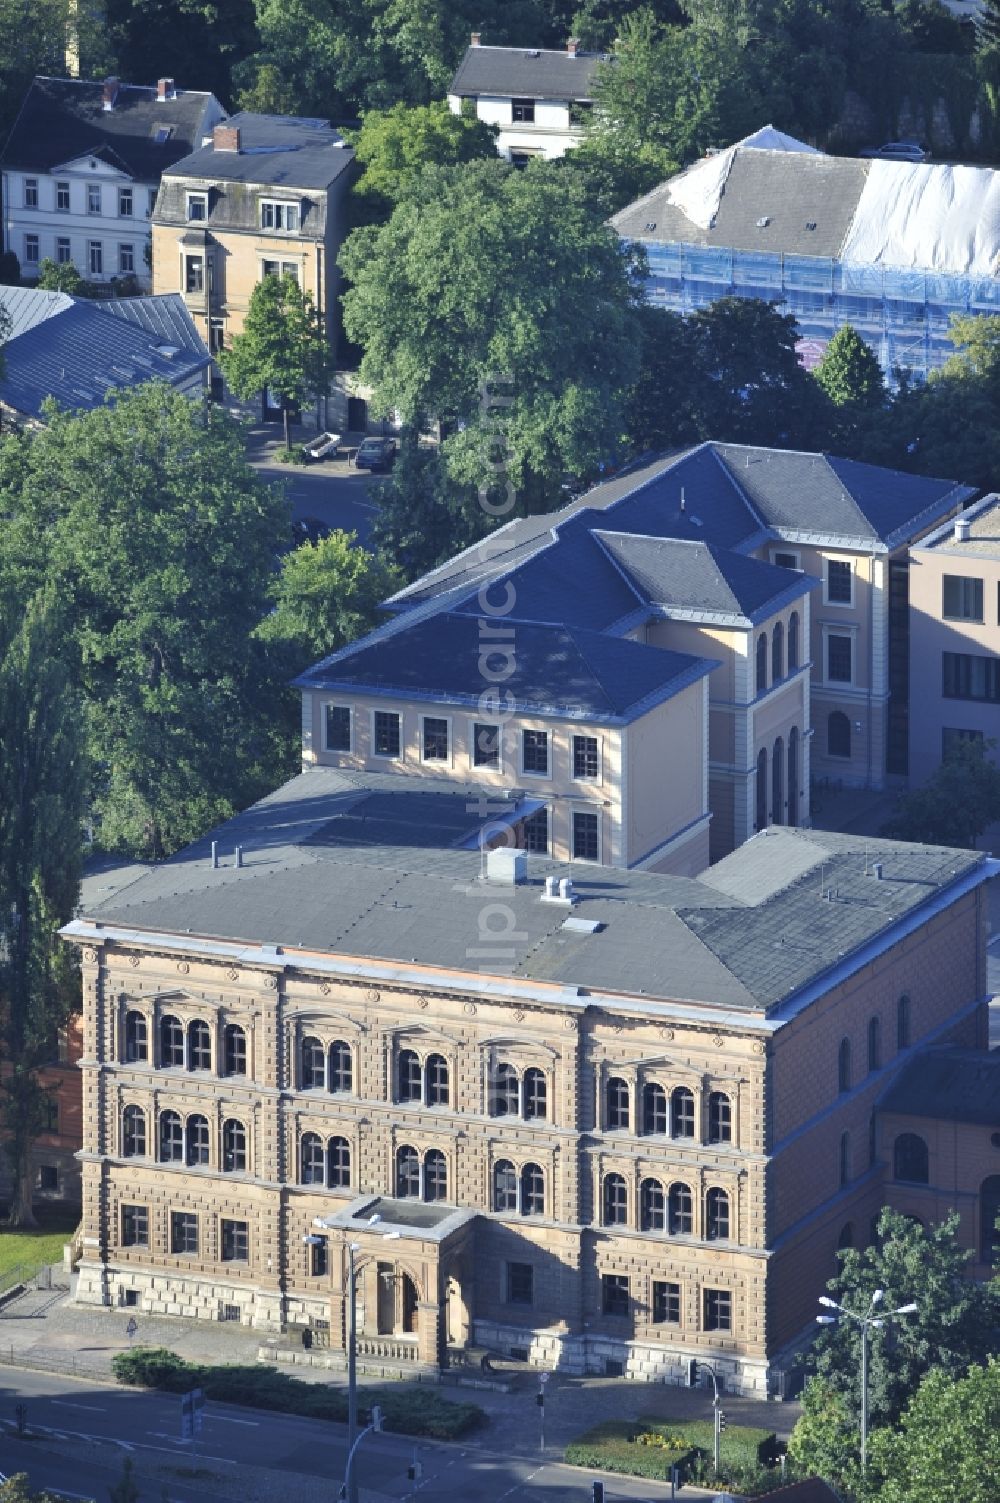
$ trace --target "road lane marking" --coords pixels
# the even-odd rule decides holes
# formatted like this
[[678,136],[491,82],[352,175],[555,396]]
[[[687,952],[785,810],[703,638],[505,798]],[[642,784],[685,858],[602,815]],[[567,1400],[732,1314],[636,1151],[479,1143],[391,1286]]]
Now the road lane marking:
[[49,1401],[53,1406],[64,1407],[92,1412],[107,1413],[105,1406],[97,1406],[53,1399]]
[[215,1421],[253,1427],[259,1427],[260,1422],[242,1419],[216,1414],[209,1412],[208,1418]]
[[538,1466],[524,1478],[517,1482],[497,1499],[495,1503],[503,1503],[503,1500],[525,1487],[545,1468],[546,1463],[543,1462]]

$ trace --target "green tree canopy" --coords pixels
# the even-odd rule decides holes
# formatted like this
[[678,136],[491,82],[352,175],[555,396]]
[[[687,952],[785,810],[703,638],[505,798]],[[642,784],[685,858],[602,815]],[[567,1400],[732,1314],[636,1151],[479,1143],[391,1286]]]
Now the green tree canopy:
[[294,276],[287,274],[281,277],[266,276],[254,287],[244,321],[243,332],[233,337],[231,348],[221,351],[218,358],[229,386],[242,400],[251,400],[267,389],[280,396],[286,448],[290,447],[289,414],[310,396],[318,396],[326,390],[331,360],[329,347],[311,293],[302,289]]
[[51,1494],[44,1491],[38,1492],[31,1490],[29,1474],[21,1472],[13,1474],[0,1484],[0,1503],[57,1503],[57,1499]]
[[959,741],[924,785],[903,793],[882,833],[896,839],[932,844],[974,847],[979,836],[992,824],[1000,820],[1000,770],[994,760],[996,742],[971,739]]
[[445,100],[422,106],[408,106],[399,102],[388,110],[370,110],[364,115],[361,128],[352,139],[356,155],[365,170],[355,190],[380,213],[387,213],[408,191],[422,168],[429,164],[448,166],[496,155],[496,130],[469,114],[454,115]]
[[866,1503],[995,1503],[1000,1491],[1000,1362],[994,1357],[957,1378],[941,1369],[928,1373],[903,1414],[899,1428],[878,1430],[871,1436],[871,1486],[865,1491]]
[[814,1375],[807,1379],[802,1397],[802,1411],[788,1442],[788,1453],[800,1475],[817,1475],[851,1494],[855,1491],[860,1471],[860,1431],[845,1396],[825,1380]]
[[280,572],[270,590],[274,607],[257,630],[256,637],[288,655],[287,671],[290,676],[355,639],[377,624],[379,603],[403,585],[401,574],[382,554],[374,554],[359,546],[353,533],[337,531],[314,543],[308,542],[284,556]]
[[836,331],[814,373],[815,378],[835,407],[858,411],[881,409],[887,399],[886,383],[876,356],[870,347],[848,323]]
[[60,291],[73,295],[79,294],[83,285],[83,278],[73,262],[58,263],[49,258],[43,258],[39,264],[38,287],[43,290]]
[[[878,1240],[863,1251],[849,1249],[842,1253],[840,1271],[826,1286],[839,1304],[862,1315],[868,1312],[874,1291],[881,1288],[886,1312],[915,1301],[919,1309],[912,1315],[902,1316],[871,1332],[869,1366],[869,1413],[872,1426],[895,1424],[924,1377],[934,1369],[952,1378],[962,1376],[971,1365],[985,1360],[991,1350],[992,1334],[1000,1314],[1000,1286],[976,1284],[964,1275],[971,1255],[957,1244],[958,1214],[929,1229],[896,1212],[884,1208],[879,1221]],[[813,1362],[820,1379],[846,1402],[852,1425],[860,1416],[861,1330],[858,1322],[843,1318],[823,1329],[815,1344]]]
[[10,520],[0,534],[0,594],[25,603],[48,581],[66,606],[67,660],[77,664],[94,775],[91,801],[104,847],[159,858],[251,801],[283,774],[289,749],[275,745],[262,649],[250,639],[266,610],[274,558],[289,532],[288,508],[280,493],[260,482],[244,459],[242,433],[231,420],[158,383],[148,383],[78,417],[51,411],[45,430],[0,444],[0,509]]

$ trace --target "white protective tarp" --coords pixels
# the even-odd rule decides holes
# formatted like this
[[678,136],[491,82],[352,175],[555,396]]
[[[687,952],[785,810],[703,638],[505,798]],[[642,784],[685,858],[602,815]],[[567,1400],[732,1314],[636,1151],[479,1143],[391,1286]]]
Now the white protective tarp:
[[778,130],[772,125],[768,125],[727,149],[704,158],[669,183],[668,202],[680,208],[687,218],[705,231],[710,228],[718,212],[722,194],[735,154],[742,149],[750,149],[821,154],[816,149]]
[[842,262],[987,276],[995,274],[1000,246],[1000,172],[976,167],[873,161],[840,253]]

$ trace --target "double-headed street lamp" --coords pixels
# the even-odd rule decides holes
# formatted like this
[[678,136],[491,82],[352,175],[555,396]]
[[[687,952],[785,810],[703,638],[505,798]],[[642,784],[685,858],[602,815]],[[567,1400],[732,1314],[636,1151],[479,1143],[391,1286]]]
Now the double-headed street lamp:
[[837,1315],[821,1315],[816,1317],[817,1323],[827,1325],[836,1323],[838,1315],[845,1316],[861,1325],[862,1335],[861,1404],[861,1465],[862,1473],[866,1472],[867,1454],[868,1407],[868,1356],[869,1334],[872,1329],[880,1329],[896,1316],[908,1315],[917,1311],[917,1303],[909,1303],[890,1311],[876,1314],[884,1296],[883,1289],[876,1289],[872,1295],[867,1314],[861,1315],[841,1305],[828,1296],[819,1296],[819,1304],[837,1312]]

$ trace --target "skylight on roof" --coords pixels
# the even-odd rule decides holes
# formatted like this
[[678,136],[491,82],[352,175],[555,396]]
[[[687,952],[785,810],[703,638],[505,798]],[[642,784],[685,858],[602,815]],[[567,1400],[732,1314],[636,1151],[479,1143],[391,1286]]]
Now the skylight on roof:
[[153,125],[151,132],[155,144],[160,145],[166,144],[173,132],[173,126],[169,125]]
[[168,360],[172,360],[179,352],[179,347],[165,343],[156,346],[156,352]]

